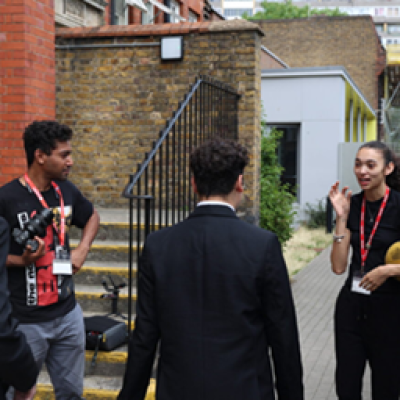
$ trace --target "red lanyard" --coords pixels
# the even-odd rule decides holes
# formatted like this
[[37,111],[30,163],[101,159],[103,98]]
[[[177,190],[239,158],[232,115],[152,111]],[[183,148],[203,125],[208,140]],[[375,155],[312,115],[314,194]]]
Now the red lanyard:
[[[60,200],[61,219],[60,224],[60,232],[53,221],[53,226],[59,238],[59,244],[64,247],[65,239],[65,219],[64,202],[63,197],[61,191],[59,187],[56,183],[52,181],[51,183],[57,194]],[[29,175],[25,174],[24,179],[35,194],[40,202],[45,208],[50,208],[40,192],[28,176]]]
[[361,211],[360,230],[361,254],[361,268],[363,272],[366,259],[368,255],[372,240],[374,236],[381,219],[384,210],[386,206],[389,195],[390,190],[388,186],[386,188],[385,195],[382,202],[372,230],[367,243],[365,246],[365,237],[364,233],[365,219],[366,199],[364,194]]

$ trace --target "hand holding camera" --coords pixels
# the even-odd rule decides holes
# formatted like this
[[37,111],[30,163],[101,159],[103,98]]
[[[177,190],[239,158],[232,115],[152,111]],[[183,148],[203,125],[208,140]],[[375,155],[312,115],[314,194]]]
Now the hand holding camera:
[[35,215],[26,223],[22,229],[15,228],[12,233],[14,240],[19,244],[25,248],[24,252],[22,255],[23,264],[28,265],[34,262],[45,254],[45,244],[43,238],[46,234],[47,226],[53,221],[53,213],[51,209],[44,208],[40,213]]
[[22,229],[14,228],[12,234],[15,241],[22,246],[29,249],[33,253],[37,252],[39,248],[39,240],[36,238],[41,238],[45,237],[46,233],[47,226],[52,223],[53,217],[53,211],[48,208],[44,208],[40,213],[36,214],[26,223]]

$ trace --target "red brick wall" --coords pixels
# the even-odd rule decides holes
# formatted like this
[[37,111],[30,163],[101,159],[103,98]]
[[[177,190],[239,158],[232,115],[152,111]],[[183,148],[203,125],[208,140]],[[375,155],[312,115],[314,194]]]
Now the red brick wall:
[[111,13],[110,9],[111,5],[111,1],[112,0],[108,1],[108,5],[105,7],[104,14],[104,24],[107,25],[111,24]]
[[53,0],[0,0],[0,185],[25,171],[25,157],[21,138],[24,127],[32,121],[38,119],[55,119],[55,48],[54,44],[55,36]]

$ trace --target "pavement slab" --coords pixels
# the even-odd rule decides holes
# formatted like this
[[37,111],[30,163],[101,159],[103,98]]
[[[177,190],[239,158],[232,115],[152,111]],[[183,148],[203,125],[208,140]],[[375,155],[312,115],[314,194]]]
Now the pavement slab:
[[[340,276],[336,275],[331,271],[330,256],[330,246],[298,273],[292,277],[292,288],[296,309],[298,322],[304,374],[305,400],[337,400],[334,383],[335,365],[333,317],[336,298],[346,278],[346,274]],[[363,386],[363,400],[371,400],[369,367],[367,367]]]

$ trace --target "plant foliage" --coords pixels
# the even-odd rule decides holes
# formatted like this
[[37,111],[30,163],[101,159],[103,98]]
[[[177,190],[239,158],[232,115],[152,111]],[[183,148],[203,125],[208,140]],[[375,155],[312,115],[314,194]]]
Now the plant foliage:
[[341,12],[338,8],[332,9],[325,8],[323,9],[313,9],[307,5],[300,7],[293,5],[291,0],[289,0],[283,3],[265,1],[260,4],[263,10],[258,12],[253,16],[249,16],[245,13],[242,17],[249,20],[276,19],[286,19],[305,18],[316,15],[333,16],[340,16],[347,15],[347,13]]
[[293,204],[297,199],[291,192],[288,184],[283,184],[280,179],[283,169],[278,160],[277,149],[279,145],[279,141],[282,136],[282,132],[275,129],[266,134],[266,125],[263,121],[262,126],[261,156],[260,209],[260,226],[275,233],[278,237],[280,242],[283,243],[290,239],[293,233],[293,225],[295,213],[293,209]]
[[326,226],[326,209],[325,200],[321,198],[315,206],[309,203],[306,203],[305,208],[305,214],[307,215],[306,226],[312,229],[316,229],[317,228]]

